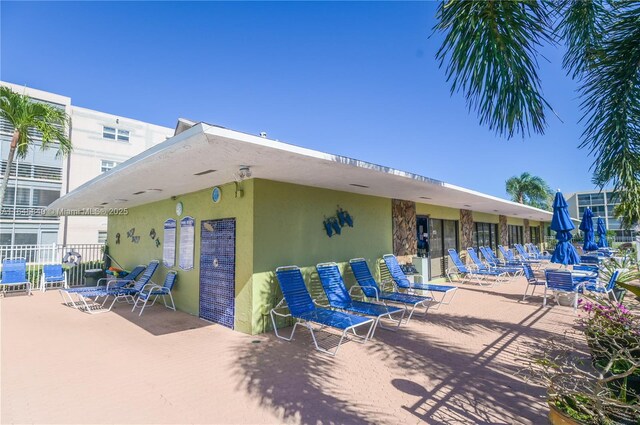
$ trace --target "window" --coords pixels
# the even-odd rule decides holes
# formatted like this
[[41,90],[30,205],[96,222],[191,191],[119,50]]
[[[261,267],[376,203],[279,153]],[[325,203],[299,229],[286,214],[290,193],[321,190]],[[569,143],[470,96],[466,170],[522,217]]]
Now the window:
[[599,193],[595,194],[591,194],[591,201],[592,205],[604,205],[604,193]]
[[98,231],[98,243],[101,244],[105,244],[107,240],[107,231]]
[[581,205],[585,205],[587,206],[591,204],[591,198],[590,194],[579,194],[578,197],[578,204]]
[[49,205],[53,202],[60,197],[60,191],[39,189],[33,189],[33,206],[40,206],[45,207]]
[[508,225],[508,242],[509,246],[514,246],[512,245],[516,243],[521,244],[523,243],[523,226],[512,225]]
[[609,205],[615,204],[619,204],[620,202],[620,198],[618,194],[614,192],[608,192],[607,195],[607,201]]
[[128,130],[124,130],[118,129],[117,132],[117,140],[120,141],[124,141],[128,142],[129,140],[129,136],[130,132]]
[[119,141],[128,142],[130,137],[130,133],[128,130],[118,129],[111,127],[103,126],[103,138],[111,140],[115,140]]
[[119,164],[118,162],[110,160],[101,160],[101,172],[103,172],[103,173],[110,170]]
[[474,225],[474,236],[475,248],[478,248],[480,246],[486,246],[490,247],[494,252],[497,248],[497,224],[489,223],[485,223],[476,222]]
[[15,206],[30,206],[30,198],[31,196],[29,188],[18,188],[16,192],[15,187],[8,186],[4,198],[3,205],[8,206],[13,206],[15,201]]
[[539,245],[540,243],[540,228],[538,227],[530,227],[531,239],[531,243],[533,243],[535,245]]
[[37,244],[37,234],[35,233],[16,233],[15,236],[15,240],[14,244],[17,245],[33,245]]

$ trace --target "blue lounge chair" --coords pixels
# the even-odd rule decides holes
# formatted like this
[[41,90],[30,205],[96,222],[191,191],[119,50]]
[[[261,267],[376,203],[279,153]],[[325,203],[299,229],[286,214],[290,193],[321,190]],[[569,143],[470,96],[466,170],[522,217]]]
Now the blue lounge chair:
[[[375,322],[369,338],[373,337],[378,326],[384,329],[396,331],[402,323],[406,309],[386,305],[360,301],[356,301],[352,299],[347,289],[337,264],[332,262],[315,265],[322,286],[328,300],[330,308],[342,310],[351,313],[373,317]],[[396,323],[395,328],[385,327],[381,322],[382,317],[385,317]],[[393,318],[394,314],[400,318]]]
[[[284,298],[271,310],[270,314],[276,337],[289,341],[293,339],[297,326],[302,325],[310,331],[316,349],[332,356],[336,355],[347,333],[352,332],[355,337],[354,341],[364,343],[368,340],[375,324],[373,319],[324,308],[317,307],[306,288],[301,271],[296,265],[276,268],[276,276]],[[317,341],[312,324],[320,325],[320,329],[330,327],[343,331],[338,343],[333,351],[320,347]],[[275,317],[291,317],[296,320],[289,338],[279,334]],[[370,326],[365,336],[357,335],[356,328]],[[281,309],[288,309],[290,314],[284,314],[277,311]]]
[[481,246],[480,251],[484,259],[490,266],[497,267],[522,268],[522,263],[517,261],[513,262],[501,260],[494,254],[492,249],[487,246]]
[[[177,272],[172,270],[167,273],[164,281],[164,285],[160,286],[153,283],[149,283],[142,288],[136,297],[134,305],[131,311],[135,310],[139,303],[141,303],[141,309],[139,315],[140,317],[152,296],[153,300],[149,306],[152,306],[156,301],[158,297],[163,297],[164,306],[174,311],[176,310],[174,301],[171,292],[177,279]],[[167,295],[171,303],[170,306],[167,302]]]
[[48,264],[43,266],[43,272],[41,276],[41,291],[45,293],[47,286],[52,286],[59,285],[63,288],[68,288],[67,274],[63,269],[61,264]]
[[522,263],[517,261],[513,262],[498,259],[490,247],[486,246],[487,247],[479,247],[479,248],[486,262],[490,265],[494,267],[520,268],[522,268]]
[[620,301],[616,298],[614,290],[615,286],[620,270],[615,270],[611,276],[609,282],[605,285],[600,284],[598,281],[586,283],[584,286],[584,290],[597,294],[604,294],[612,297],[614,301]]
[[405,323],[409,322],[416,308],[420,306],[425,308],[423,316],[426,316],[429,308],[429,304],[434,301],[433,298],[411,294],[396,292],[382,290],[372,275],[365,259],[361,258],[351,259],[349,263],[357,283],[356,285],[352,286],[349,292],[350,294],[356,290],[360,290],[367,299],[373,299],[385,303],[394,303],[404,305],[407,310],[410,305],[411,308]]
[[546,261],[551,259],[552,255],[545,251],[546,252],[541,252],[538,247],[534,244],[530,243],[526,245],[529,251],[534,257],[536,259],[540,260],[544,260]]
[[31,295],[31,282],[27,279],[26,264],[26,258],[5,258],[2,262],[2,267],[0,283],[0,294],[3,295],[8,291],[13,292],[24,290],[26,291],[27,295]]
[[111,279],[107,278],[100,278],[97,282],[97,286],[85,286],[68,288],[66,292],[71,293],[94,291],[97,289],[104,288],[114,289],[132,285],[139,276],[146,270],[147,266],[145,265],[138,265],[128,274],[120,278]]
[[513,252],[509,249],[501,245],[497,245],[504,258],[508,262],[512,264],[517,263],[523,264],[526,263],[530,264],[532,268],[539,269],[542,263],[540,260],[528,260],[521,258],[516,258]]
[[[67,290],[60,289],[60,292],[65,300],[65,293],[72,305],[79,309],[91,314],[106,312],[111,310],[115,303],[123,299],[132,304],[135,304],[135,298],[139,293],[147,284],[152,283],[151,278],[160,264],[158,260],[151,261],[138,281],[128,281],[133,286],[122,286],[120,282],[108,281],[106,287],[85,288],[79,291]],[[109,296],[114,298],[111,304],[107,309],[103,308]],[[97,299],[104,297],[102,304],[98,304]],[[74,302],[71,295],[76,295],[78,302]]]
[[454,265],[454,267],[447,270],[446,273],[451,282],[451,275],[456,274],[460,275],[462,283],[469,282],[474,282],[482,286],[484,281],[485,283],[490,276],[496,279],[491,285],[502,282],[507,278],[506,273],[502,272],[496,272],[476,269],[464,264],[459,255],[455,249],[449,249],[448,253]]
[[[396,258],[393,254],[387,254],[383,256],[383,260],[392,280],[392,282],[398,291],[403,290],[411,293],[417,290],[429,292],[431,296],[437,303],[436,309],[438,309],[440,305],[448,305],[454,298],[457,288],[456,286],[411,282],[402,270]],[[438,301],[435,296],[435,292],[443,294],[441,298]],[[446,294],[452,294],[446,302],[445,303]],[[425,280],[423,276],[419,275],[413,275],[422,277],[423,281]]]
[[470,247],[466,249],[469,256],[474,264],[477,270],[488,272],[492,272],[496,273],[496,276],[519,276],[523,274],[522,268],[518,267],[509,267],[487,266],[481,261],[474,248]]
[[526,261],[531,263],[540,262],[543,260],[538,259],[526,252],[525,248],[520,244],[517,243],[513,245],[516,249],[521,259],[521,260]]
[[[87,307],[86,300],[82,301],[78,303],[73,299],[72,294],[87,293],[96,293],[97,290],[104,290],[109,289],[113,291],[118,288],[129,286],[135,283],[135,279],[137,278],[146,270],[147,266],[143,265],[137,265],[127,276],[121,277],[123,278],[111,279],[103,278],[99,279],[96,286],[88,286],[68,288],[59,291],[65,305],[79,308],[79,306]],[[104,292],[99,292],[99,296],[95,297],[91,305],[92,307],[97,308],[97,302],[100,297],[104,297],[104,299],[101,307],[103,307],[107,300],[108,291]],[[75,298],[79,299],[78,294]]]
[[584,255],[580,256],[580,262],[583,264],[587,264],[599,266],[601,262],[601,259],[596,256],[590,255]]
[[546,282],[544,294],[543,306],[546,306],[547,302],[547,290],[549,289],[555,292],[574,293],[574,313],[577,309],[578,301],[580,291],[582,290],[583,284],[574,281],[572,274],[568,271],[547,270],[545,274],[546,276]]
[[[538,279],[535,275],[532,268],[531,268],[530,264],[525,263],[523,266],[524,275],[527,280],[527,286],[524,293],[523,300],[526,300],[527,296],[533,296],[537,286],[545,286],[547,281]],[[529,295],[527,294],[530,286],[534,287]]]

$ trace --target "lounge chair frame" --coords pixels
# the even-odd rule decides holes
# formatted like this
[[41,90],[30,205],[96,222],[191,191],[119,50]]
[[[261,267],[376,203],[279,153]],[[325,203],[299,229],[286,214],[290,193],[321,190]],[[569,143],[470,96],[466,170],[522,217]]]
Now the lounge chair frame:
[[[457,287],[444,285],[424,283],[417,283],[410,281],[399,266],[397,259],[394,254],[384,254],[382,260],[390,275],[390,279],[381,281],[381,285],[392,285],[394,292],[400,292],[405,291],[410,294],[414,294],[418,291],[428,292],[430,296],[435,302],[434,310],[438,310],[441,305],[447,305],[451,303],[457,291]],[[423,282],[425,282],[424,276],[416,273],[413,277],[419,276]],[[439,299],[435,296],[435,292],[442,293],[442,297]],[[451,297],[445,302],[446,297],[451,292]],[[398,282],[407,281],[406,285],[402,285]]]
[[[373,277],[364,258],[356,258],[349,261],[352,270],[357,282],[349,290],[349,294],[352,295],[354,291],[360,290],[363,297],[367,300],[371,298],[386,305],[393,304],[404,306],[406,318],[404,324],[408,323],[419,306],[424,307],[423,317],[426,316],[431,305],[435,301],[432,297],[428,297],[406,294],[409,297],[420,297],[424,300],[409,301],[408,297],[406,302],[390,297],[385,299],[385,294],[391,294],[406,295],[398,291],[388,292],[381,290],[378,284]],[[367,276],[362,275],[353,269],[354,265],[363,262],[366,269]],[[361,279],[366,279],[371,281],[372,285],[361,285]],[[374,297],[367,295],[367,290],[373,291]],[[408,309],[411,305],[411,310]]]
[[[309,321],[303,317],[295,317],[291,312],[285,298],[284,298],[269,312],[276,337],[290,342],[294,337],[298,324],[309,330],[316,349],[321,352],[329,355],[335,357],[340,347],[350,331],[354,337],[347,337],[355,342],[363,344],[369,340],[374,324],[374,319],[366,319],[359,323],[344,328],[341,333],[339,341],[334,350],[329,350],[320,346],[316,337],[315,332],[332,326],[316,323],[319,325],[315,330],[312,324],[317,322]],[[289,336],[281,335],[277,328],[276,317],[285,318],[292,317],[295,321],[293,328]],[[284,266],[276,268],[276,274],[281,271],[284,272],[292,270],[297,270],[300,274],[300,278],[305,282],[298,266]],[[358,327],[369,325],[369,329],[365,335],[360,335],[355,331]],[[289,310],[289,313],[281,313],[277,310]],[[316,301],[312,300],[313,304],[317,305]]]
[[[374,306],[383,306],[388,309],[393,308],[399,310],[389,311],[385,313],[373,314],[358,311],[350,307],[342,307],[332,304],[329,298],[329,294],[325,286],[325,282],[322,282],[323,278],[320,272],[322,268],[330,273],[333,271],[334,275],[329,277],[335,284],[339,285],[341,290],[350,298],[351,294],[347,289],[336,262],[317,263],[316,268],[324,290],[329,301],[328,307],[341,310],[350,313],[372,317],[374,318],[375,322],[370,335],[371,340],[374,336],[375,332],[378,327],[386,330],[397,331],[403,322],[404,317],[406,312],[406,308],[400,308],[386,305],[385,303],[379,304],[360,301],[365,304],[370,304]],[[392,327],[384,325],[380,320],[386,317],[396,325]],[[392,317],[397,313],[401,313],[399,319]]]

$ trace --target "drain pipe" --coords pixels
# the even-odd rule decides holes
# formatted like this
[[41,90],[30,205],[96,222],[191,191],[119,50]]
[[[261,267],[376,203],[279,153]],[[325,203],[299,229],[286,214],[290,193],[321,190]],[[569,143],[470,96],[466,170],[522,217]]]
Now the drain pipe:
[[[69,193],[70,180],[71,158],[72,153],[70,151],[66,158],[67,159],[66,176],[66,182],[65,195]],[[67,246],[68,226],[68,215],[64,215],[63,220],[64,224],[63,237],[63,246]],[[72,141],[72,120],[70,117],[69,122],[69,140]],[[73,141],[72,144],[73,147]]]

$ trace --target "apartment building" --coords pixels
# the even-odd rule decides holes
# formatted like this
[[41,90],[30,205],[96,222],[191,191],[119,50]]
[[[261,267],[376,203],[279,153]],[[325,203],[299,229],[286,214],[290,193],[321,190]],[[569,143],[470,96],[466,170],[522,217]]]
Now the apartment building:
[[576,192],[568,195],[566,199],[569,207],[569,212],[572,217],[582,218],[584,211],[587,207],[592,210],[594,217],[594,226],[598,217],[602,217],[605,221],[607,230],[612,230],[616,232],[617,236],[631,236],[631,231],[622,229],[620,221],[615,216],[614,209],[619,203],[619,199],[614,191],[610,190],[606,190],[600,191],[594,190],[590,191]]
[[[26,158],[16,161],[12,172],[0,217],[0,245],[15,244],[46,244],[54,242],[72,244],[104,242],[106,236],[107,218],[103,216],[71,216],[57,217],[44,214],[44,208],[56,199],[122,162],[173,135],[174,129],[72,105],[69,97],[4,82],[0,83],[15,91],[28,95],[35,101],[49,103],[64,109],[71,118],[71,124],[67,131],[73,145],[73,152],[67,157],[56,157],[56,149],[41,150],[37,142]],[[4,120],[0,120],[0,156],[4,173],[13,128]]]

